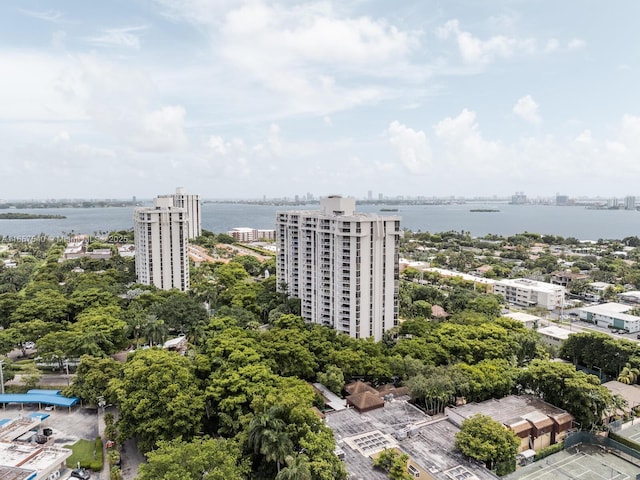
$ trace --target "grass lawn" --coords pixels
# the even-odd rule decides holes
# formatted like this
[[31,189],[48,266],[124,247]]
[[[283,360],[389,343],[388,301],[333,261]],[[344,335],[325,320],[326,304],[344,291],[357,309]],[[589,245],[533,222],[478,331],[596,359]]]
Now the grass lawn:
[[66,448],[70,448],[73,452],[66,462],[67,466],[71,468],[77,468],[79,462],[81,467],[88,468],[94,471],[102,470],[103,456],[102,442],[98,440],[87,440],[81,439],[74,444],[65,446]]

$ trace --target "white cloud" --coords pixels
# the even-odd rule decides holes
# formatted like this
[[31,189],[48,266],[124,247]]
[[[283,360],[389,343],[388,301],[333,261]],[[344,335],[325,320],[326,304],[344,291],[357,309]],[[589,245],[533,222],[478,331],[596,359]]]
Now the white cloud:
[[113,136],[119,141],[141,151],[173,151],[185,147],[188,143],[184,128],[186,112],[182,105],[155,105],[154,98],[155,89],[151,78],[142,70],[121,64],[106,61],[96,55],[77,55],[57,78],[57,89],[69,103],[80,106],[100,130]]
[[486,64],[498,57],[506,58],[512,56],[517,50],[522,51],[529,51],[533,48],[531,39],[520,40],[502,35],[496,35],[486,40],[482,40],[474,36],[469,32],[461,30],[459,22],[456,18],[446,22],[444,26],[437,28],[436,33],[439,38],[445,40],[451,37],[455,38],[461,55],[465,62],[473,64]]
[[476,113],[465,108],[457,117],[448,117],[438,122],[434,128],[436,136],[443,144],[446,150],[445,158],[454,165],[464,169],[470,167],[474,169],[479,168],[493,170],[497,161],[504,152],[504,148],[497,142],[485,140],[480,131],[476,118]]
[[39,11],[17,8],[18,11],[25,15],[45,21],[56,23],[63,21],[63,14],[59,11],[51,10],[43,11]]
[[149,28],[146,26],[133,26],[114,29],[105,29],[102,34],[88,39],[90,43],[100,46],[129,48],[138,50],[140,47],[140,37],[137,33]]
[[[428,74],[426,68],[413,68],[410,63],[410,54],[418,44],[418,33],[401,30],[384,20],[360,15],[349,16],[335,10],[329,2],[272,3],[259,0],[248,2],[212,2],[204,0],[159,0],[161,5],[172,18],[196,23],[200,29],[204,26],[211,39],[211,49],[217,64],[225,65],[227,71],[244,78],[247,89],[273,101],[274,106],[271,110],[274,116],[305,114],[324,115],[402,95],[406,91],[398,86],[398,80],[406,75],[410,82],[422,81]],[[396,84],[386,86],[382,80],[392,76]],[[212,8],[215,14],[207,11]]]
[[558,50],[560,46],[560,42],[555,38],[550,38],[547,42],[545,49],[548,52],[554,52]]
[[412,174],[422,175],[427,174],[432,163],[432,154],[428,140],[424,132],[415,130],[402,124],[397,121],[393,121],[389,126],[387,132],[389,142],[396,152],[403,166]]
[[568,44],[568,49],[570,50],[574,50],[583,48],[586,46],[586,42],[584,40],[577,38],[573,38]]
[[[259,172],[261,178],[265,176],[264,165],[273,160],[279,159],[285,151],[285,146],[280,134],[280,127],[275,124],[271,124],[264,140],[256,143],[252,146],[241,138],[236,137],[228,140],[218,135],[211,135],[207,140],[201,163],[205,171],[210,174],[219,174],[224,178],[248,177]],[[269,172],[278,169],[272,165],[268,165]]]
[[517,101],[513,108],[513,113],[528,122],[536,125],[541,123],[542,119],[539,114],[538,110],[539,106],[535,101],[530,95],[526,95]]

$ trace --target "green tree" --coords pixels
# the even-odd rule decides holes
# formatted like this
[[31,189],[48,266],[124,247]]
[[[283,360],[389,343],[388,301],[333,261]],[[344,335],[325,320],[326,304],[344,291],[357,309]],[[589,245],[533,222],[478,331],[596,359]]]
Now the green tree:
[[41,320],[45,322],[60,322],[68,318],[68,302],[64,295],[57,290],[48,288],[36,292],[32,297],[25,300],[18,306],[11,316],[12,322],[27,322],[33,320]]
[[515,434],[500,423],[483,414],[478,414],[463,421],[460,430],[455,437],[455,446],[465,455],[478,460],[485,462],[487,468],[492,469],[496,463],[511,460],[517,452],[520,444],[519,440]]
[[108,388],[111,381],[119,377],[123,367],[123,364],[110,358],[102,358],[83,355],[80,360],[73,383],[69,388],[65,390],[65,394],[78,397],[90,405],[97,405],[98,397],[104,397],[105,402],[113,404],[117,401],[112,391]]
[[328,388],[333,392],[339,395],[344,387],[345,382],[344,375],[341,369],[334,365],[328,365],[324,372],[319,372],[317,375],[317,380]]
[[635,384],[640,376],[640,369],[633,367],[628,362],[623,368],[620,373],[617,380],[622,383],[628,384],[630,385]]
[[286,466],[276,475],[275,480],[313,480],[306,455],[300,454],[297,455],[288,455],[285,459]]
[[123,438],[137,437],[141,450],[146,452],[152,449],[158,440],[170,440],[180,437],[187,441],[200,431],[204,412],[204,400],[203,395],[198,387],[191,362],[186,358],[174,352],[170,352],[160,349],[149,349],[136,352],[124,366],[121,377],[111,381],[110,386],[116,397],[120,410],[118,426]]
[[281,464],[292,451],[293,445],[288,435],[285,431],[286,425],[284,421],[278,416],[282,414],[282,409],[278,407],[273,407],[268,410],[254,416],[249,425],[248,446],[255,453],[262,455],[267,462],[275,462],[277,465],[277,470],[279,473]]
[[190,330],[192,325],[206,323],[208,316],[207,312],[203,304],[195,298],[189,297],[186,293],[177,291],[170,291],[165,300],[151,308],[151,313],[155,314],[160,320],[163,320],[168,329],[177,331],[186,332]]
[[233,440],[206,438],[197,438],[189,442],[179,439],[171,441],[159,441],[156,450],[147,453],[147,462],[141,465],[137,480],[245,480],[249,472],[248,462],[242,458],[240,448]]
[[409,457],[406,453],[401,453],[395,449],[385,449],[374,459],[373,463],[374,467],[379,468],[387,472],[390,479],[393,480],[411,480],[413,477],[408,473],[407,466]]

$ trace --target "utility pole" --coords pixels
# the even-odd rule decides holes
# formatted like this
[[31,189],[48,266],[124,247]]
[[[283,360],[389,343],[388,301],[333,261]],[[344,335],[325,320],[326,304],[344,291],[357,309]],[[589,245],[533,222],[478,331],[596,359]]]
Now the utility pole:
[[0,360],[0,393],[3,394],[5,393],[4,384],[4,379],[3,370],[4,360]]

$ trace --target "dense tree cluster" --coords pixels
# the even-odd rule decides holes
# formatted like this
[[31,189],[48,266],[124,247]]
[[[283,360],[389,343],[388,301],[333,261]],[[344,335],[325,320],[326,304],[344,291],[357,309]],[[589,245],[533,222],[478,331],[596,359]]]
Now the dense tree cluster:
[[[75,381],[67,392],[95,405],[99,398],[118,406],[120,439],[136,437],[150,462],[141,469],[141,479],[176,478],[175,465],[185,465],[181,459],[194,457],[180,478],[225,478],[334,480],[347,478],[344,466],[333,453],[336,442],[313,408],[324,406],[307,382],[320,381],[339,394],[347,381],[358,379],[377,385],[391,382],[408,386],[414,402],[430,413],[438,413],[461,396],[473,402],[520,392],[532,393],[572,412],[583,425],[595,425],[613,401],[595,377],[576,371],[573,365],[549,362],[536,332],[500,315],[502,299],[458,278],[442,279],[431,273],[408,272],[400,285],[400,312],[403,322],[378,341],[350,338],[324,326],[305,324],[299,315],[299,302],[287,296],[285,284],[277,288],[274,261],[240,255],[229,261],[191,267],[191,292],[160,291],[152,287],[136,285],[132,261],[116,257],[110,260],[81,259],[58,263],[62,245],[55,244],[26,256],[13,277],[0,270],[0,337],[0,354],[30,341],[36,342],[38,355],[61,363],[67,358],[81,358]],[[602,352],[601,368],[613,372],[628,365],[632,376],[637,353],[626,345],[609,345],[605,339],[579,337],[565,346],[562,355],[579,363],[588,360],[583,352]],[[432,243],[453,242],[462,247],[473,242],[466,233],[448,232],[439,236],[418,233]],[[155,347],[175,335],[184,335],[191,346],[185,356]],[[227,239],[207,233],[197,240],[207,248]],[[130,348],[126,363],[114,361],[111,354]],[[515,245],[533,240],[530,234],[504,240]],[[382,467],[400,474],[399,461],[393,458]],[[433,305],[442,307],[447,315],[433,317]],[[482,459],[490,463],[501,459],[495,456]]]

